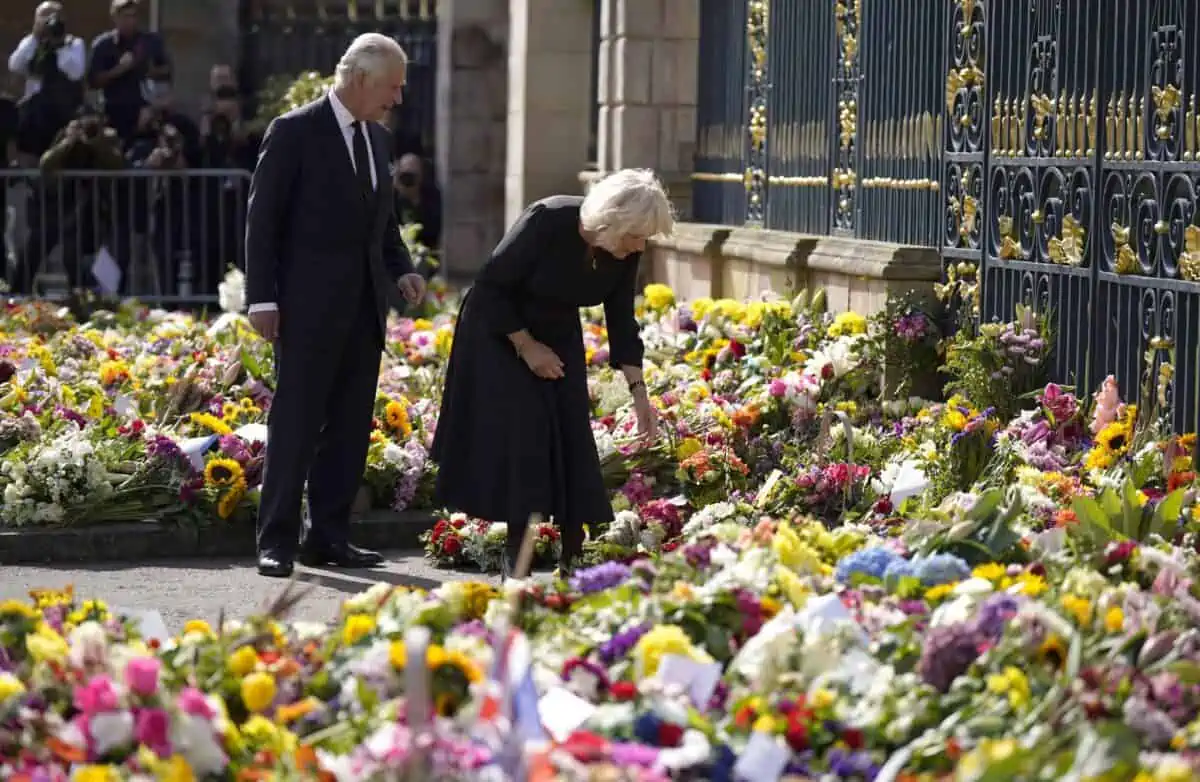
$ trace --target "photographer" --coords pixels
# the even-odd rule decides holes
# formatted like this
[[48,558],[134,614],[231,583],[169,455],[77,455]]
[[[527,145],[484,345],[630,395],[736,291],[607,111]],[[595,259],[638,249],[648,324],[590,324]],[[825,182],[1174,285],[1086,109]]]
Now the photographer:
[[85,45],[82,40],[67,33],[61,4],[57,2],[44,2],[37,7],[32,32],[23,39],[9,58],[9,70],[25,79],[24,95],[20,104],[20,122],[18,146],[26,154],[39,156],[48,149],[58,132],[69,122],[83,101],[84,93],[82,80],[86,65]]
[[125,166],[115,132],[106,126],[101,115],[85,107],[76,119],[70,121],[40,160],[41,177],[30,196],[28,211],[30,218],[30,233],[13,282],[14,292],[26,294],[33,292],[33,282],[44,260],[57,248],[62,248],[64,266],[72,289],[80,286],[84,270],[80,269],[82,259],[95,253],[101,245],[112,203],[109,191],[112,184],[109,180],[91,180],[84,177],[59,177],[60,172],[121,170]]
[[[249,178],[232,174],[225,176],[208,175],[198,181],[203,189],[203,216],[205,227],[198,272],[197,291],[214,296],[229,265],[242,265],[246,203],[248,198]],[[202,165],[204,169],[235,169],[249,172],[254,169],[258,147],[241,120],[237,89],[229,85],[221,85],[214,90],[210,111],[203,118]]]
[[170,80],[171,66],[161,36],[140,29],[138,0],[115,0],[110,6],[115,28],[100,35],[93,42],[88,74],[93,87],[103,91],[106,112],[110,122],[121,138],[128,141],[136,130],[139,111],[148,101],[147,93],[153,82]]
[[201,226],[197,222],[199,202],[196,184],[188,177],[172,173],[189,169],[187,141],[183,133],[173,124],[166,122],[156,110],[148,106],[141,111],[137,131],[127,153],[128,162],[135,168],[152,169],[164,173],[163,177],[137,178],[133,193],[134,200],[130,220],[135,233],[151,236],[151,247],[157,260],[158,293],[175,294],[182,264],[193,259],[193,247],[199,243]]

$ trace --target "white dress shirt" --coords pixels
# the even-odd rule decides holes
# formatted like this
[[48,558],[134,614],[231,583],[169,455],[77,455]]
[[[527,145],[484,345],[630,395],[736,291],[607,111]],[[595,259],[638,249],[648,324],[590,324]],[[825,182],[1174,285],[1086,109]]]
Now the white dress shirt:
[[[355,118],[339,99],[334,91],[330,90],[328,94],[335,118],[341,131],[351,163],[357,174],[357,168],[354,161],[353,144]],[[263,302],[250,305],[248,309],[248,315],[261,311],[275,311],[279,308],[275,302]],[[373,151],[369,123],[363,122],[362,131],[366,144],[369,161],[374,161]],[[378,189],[378,173],[377,168],[373,163],[370,167],[370,178],[373,191]]]
[[[24,96],[25,100],[39,92],[43,83],[39,76],[30,75],[29,69],[38,47],[38,39],[31,34],[24,37],[10,56],[8,66],[12,73],[26,77]],[[56,55],[58,67],[66,77],[72,81],[82,80],[86,67],[86,49],[82,39],[75,36],[68,36],[63,46],[57,50]]]

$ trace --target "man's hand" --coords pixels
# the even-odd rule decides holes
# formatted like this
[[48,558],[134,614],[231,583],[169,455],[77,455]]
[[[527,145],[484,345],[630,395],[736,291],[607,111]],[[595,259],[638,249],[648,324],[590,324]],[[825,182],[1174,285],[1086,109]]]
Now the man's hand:
[[408,303],[414,305],[420,303],[425,297],[426,284],[424,279],[420,274],[414,273],[410,273],[401,277],[398,282],[398,286]]
[[131,69],[135,63],[135,57],[133,53],[128,51],[123,53],[118,61],[116,68],[119,73],[123,73]]
[[251,324],[258,334],[268,341],[273,341],[279,337],[279,312],[276,310],[268,310],[266,311],[256,311],[248,316]]

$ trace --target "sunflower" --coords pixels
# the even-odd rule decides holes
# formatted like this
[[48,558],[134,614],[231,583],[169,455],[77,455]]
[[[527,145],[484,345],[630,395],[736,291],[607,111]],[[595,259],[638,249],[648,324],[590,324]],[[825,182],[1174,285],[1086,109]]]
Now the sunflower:
[[454,649],[447,649],[443,648],[443,653],[437,656],[436,661],[429,663],[434,673],[444,670],[456,672],[469,683],[474,684],[483,681],[483,672],[479,665],[461,651]]
[[247,489],[247,485],[244,477],[239,476],[219,500],[217,509],[220,519],[228,519],[235,513],[239,504],[245,495]]
[[410,436],[412,432],[412,426],[406,405],[396,401],[389,401],[385,408],[385,420],[388,428],[406,438]]
[[1060,668],[1065,664],[1067,657],[1067,651],[1062,639],[1055,635],[1049,635],[1039,647],[1038,654],[1041,659],[1055,668]]
[[236,460],[228,458],[216,458],[211,460],[206,464],[204,473],[206,485],[214,487],[234,486],[240,480],[244,485],[244,474],[242,466]]

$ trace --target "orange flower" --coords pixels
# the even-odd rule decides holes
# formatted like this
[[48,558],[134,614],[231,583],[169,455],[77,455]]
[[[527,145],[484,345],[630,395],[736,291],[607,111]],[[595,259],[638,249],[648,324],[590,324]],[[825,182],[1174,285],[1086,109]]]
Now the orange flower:
[[758,406],[754,404],[749,404],[734,412],[732,416],[732,422],[738,427],[748,429],[757,424],[761,416]]
[[1076,513],[1070,509],[1065,508],[1057,511],[1054,516],[1054,527],[1065,527],[1077,523],[1078,519]]
[[1173,472],[1168,476],[1167,487],[1168,492],[1191,485],[1196,479],[1196,473],[1189,470],[1187,471],[1181,471]]

